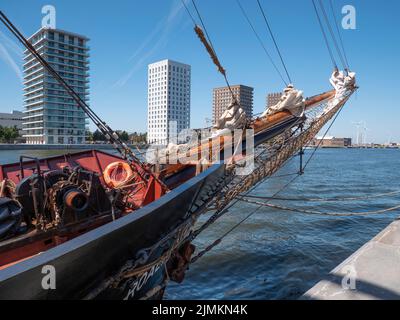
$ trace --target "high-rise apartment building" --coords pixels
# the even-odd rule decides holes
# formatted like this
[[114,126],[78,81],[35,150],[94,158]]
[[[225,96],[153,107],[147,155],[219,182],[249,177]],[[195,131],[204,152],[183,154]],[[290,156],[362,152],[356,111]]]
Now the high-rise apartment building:
[[[228,87],[223,87],[219,88],[213,88],[213,123],[215,124],[217,120],[221,117],[224,111],[228,108],[232,101],[232,95]],[[253,114],[253,88],[248,86],[240,85],[231,86],[232,91],[240,105],[245,112],[247,117],[251,118]]]
[[282,94],[281,92],[277,93],[271,93],[267,95],[266,100],[266,107],[268,108],[275,105],[280,101]]
[[177,134],[181,131],[190,127],[190,122],[191,68],[189,65],[166,59],[149,65],[148,68],[148,126],[147,137],[148,143],[168,144],[173,139],[172,135],[176,129]]
[[[85,114],[63,88],[39,63],[29,52],[24,51],[24,104],[25,112],[23,127],[24,133],[27,143],[34,144],[79,144],[85,142],[85,134],[87,122],[87,118]],[[40,54],[80,96],[84,101],[88,102],[89,94],[89,56],[87,43],[89,39],[81,35],[57,29],[42,28],[28,39]]]

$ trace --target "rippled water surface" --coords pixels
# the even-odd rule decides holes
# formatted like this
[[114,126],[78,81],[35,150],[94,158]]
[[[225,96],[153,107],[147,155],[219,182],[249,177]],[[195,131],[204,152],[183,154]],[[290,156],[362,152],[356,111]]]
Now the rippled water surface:
[[[179,285],[173,284],[167,289],[166,299],[297,299],[332,269],[385,227],[398,216],[399,212],[359,217],[335,217],[303,214],[276,210],[263,207],[226,237],[222,243],[190,267],[183,283]],[[305,175],[300,177],[281,193],[280,197],[324,198],[341,197],[356,197],[399,190],[400,176],[400,150],[388,149],[381,150],[375,149],[325,149],[319,150],[307,168]],[[351,211],[360,212],[378,210],[398,205],[399,195],[395,196],[347,202],[330,203],[318,203],[283,201],[276,202],[285,206],[320,211],[346,212]],[[194,244],[199,248],[204,248],[257,208],[254,204],[238,203],[220,220],[202,234]],[[257,187],[251,194],[255,195],[270,196],[286,184],[292,177],[278,178],[270,179]],[[18,160],[21,154],[43,157],[63,151],[0,151],[0,164]],[[298,159],[294,159],[281,169],[278,175],[295,172],[298,168]],[[307,151],[306,157],[311,153]]]
[[[400,212],[360,217],[336,217],[309,215],[276,210],[263,207],[234,231],[217,247],[191,266],[183,284],[170,286],[167,292],[167,299],[297,299],[336,266],[379,232],[398,216]],[[308,167],[304,176],[300,177],[283,192],[279,197],[304,197],[308,198],[325,197],[355,197],[399,190],[400,172],[400,150],[356,149],[320,149]],[[280,201],[281,205],[319,211],[344,212],[351,211],[360,212],[384,209],[398,204],[400,195],[359,201],[332,203],[316,203]],[[252,204],[238,203],[224,217],[204,233],[194,244],[202,249],[258,207]],[[268,196],[273,194],[289,181],[291,177],[270,179],[256,188],[251,194]],[[297,172],[298,162],[295,158],[277,174]]]

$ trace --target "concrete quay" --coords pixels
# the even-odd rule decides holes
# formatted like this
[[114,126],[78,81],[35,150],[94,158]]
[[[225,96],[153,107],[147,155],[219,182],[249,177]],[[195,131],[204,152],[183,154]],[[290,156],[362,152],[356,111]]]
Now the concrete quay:
[[392,223],[333,270],[323,279],[301,297],[302,300],[400,300],[400,220],[398,219]]

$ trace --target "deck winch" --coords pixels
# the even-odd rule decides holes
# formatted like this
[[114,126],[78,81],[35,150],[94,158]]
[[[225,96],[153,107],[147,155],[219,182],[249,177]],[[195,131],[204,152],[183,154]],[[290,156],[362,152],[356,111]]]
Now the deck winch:
[[42,174],[35,174],[22,180],[16,187],[16,198],[21,205],[24,218],[27,225],[32,227],[33,225],[38,229],[46,230],[49,226],[55,226],[60,227],[79,222],[87,218],[111,212],[111,203],[105,189],[101,183],[98,174],[78,167],[73,169],[67,167],[62,170],[52,170]]

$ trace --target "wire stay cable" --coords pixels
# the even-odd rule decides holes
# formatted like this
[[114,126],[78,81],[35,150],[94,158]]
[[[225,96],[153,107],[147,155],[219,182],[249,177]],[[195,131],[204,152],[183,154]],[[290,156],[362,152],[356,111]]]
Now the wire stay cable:
[[199,10],[194,0],[191,1],[201,24],[202,28],[199,27],[189,9],[185,3],[185,0],[181,0],[188,14],[193,22],[195,26],[194,30],[210,55],[212,60],[217,67],[219,72],[223,75],[225,82],[229,90],[232,97],[233,101],[239,105],[239,102],[232,89],[225,70],[222,66],[216,53],[215,49],[204,22]]
[[340,49],[335,35],[332,27],[327,14],[324,6],[322,0],[319,0],[319,2],[325,21],[332,39],[337,52],[340,60],[342,64],[344,69],[347,69],[347,66]]
[[188,7],[185,2],[185,0],[181,0],[182,3],[185,9],[192,21],[195,26],[196,24],[196,22]]
[[346,61],[347,67],[350,71],[350,66],[348,60],[345,48],[344,43],[340,30],[338,23],[338,20],[334,10],[333,4],[333,0],[329,0],[331,10],[334,22],[335,22],[335,24],[337,32],[339,38],[343,53],[345,61]]
[[236,0],[237,3],[242,13],[252,30],[258,41],[262,47],[266,55],[281,79],[285,86],[289,85],[288,84],[274,61],[271,55],[268,51],[264,43],[259,35],[255,29],[255,28],[246,12],[240,2],[240,0]]
[[273,41],[276,49],[280,58],[281,62],[283,66],[289,81],[289,83],[293,83],[290,76],[287,68],[280,50],[274,35],[271,28],[264,10],[259,0],[257,0],[258,6],[262,14],[268,30]]
[[335,59],[331,48],[329,43],[327,35],[323,26],[323,24],[319,13],[316,5],[315,0],[311,0],[317,17],[321,31],[322,32],[325,43],[331,59],[334,69],[338,69],[337,64]]

